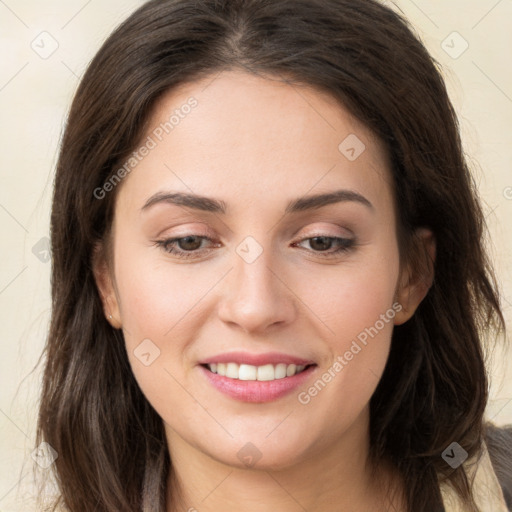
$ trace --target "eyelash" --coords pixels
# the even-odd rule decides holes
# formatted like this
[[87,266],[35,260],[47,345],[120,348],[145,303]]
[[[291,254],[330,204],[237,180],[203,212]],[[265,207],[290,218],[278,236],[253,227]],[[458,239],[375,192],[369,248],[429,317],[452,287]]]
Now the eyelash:
[[[190,235],[182,237],[155,241],[155,245],[163,249],[167,253],[171,254],[176,257],[182,259],[196,258],[200,250],[187,251],[181,250],[176,250],[176,246],[177,242],[190,238],[194,238],[211,241],[210,237],[198,235]],[[322,251],[312,251],[314,254],[324,258],[332,258],[344,253],[347,253],[355,247],[356,243],[354,239],[327,236],[323,235],[315,235],[303,239],[296,243],[299,243],[317,238],[321,238],[334,241],[340,244],[336,250],[330,252]]]

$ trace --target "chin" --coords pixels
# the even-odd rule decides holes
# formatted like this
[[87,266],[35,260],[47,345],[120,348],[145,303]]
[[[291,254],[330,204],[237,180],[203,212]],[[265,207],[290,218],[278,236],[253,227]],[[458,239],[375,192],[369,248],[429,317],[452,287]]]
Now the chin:
[[248,442],[236,450],[235,457],[226,457],[226,453],[210,454],[214,459],[225,464],[239,469],[243,469],[265,471],[278,471],[287,469],[296,465],[301,462],[303,458],[299,452],[300,448],[296,446],[282,449],[277,452],[264,447],[260,449]]
[[267,437],[259,431],[256,435],[238,436],[225,445],[217,445],[215,452],[211,452],[211,447],[208,447],[208,455],[221,463],[241,469],[274,470],[283,470],[291,467],[303,461],[306,457],[305,453],[304,436],[297,436],[296,440],[286,435],[278,436],[271,440],[272,434]]

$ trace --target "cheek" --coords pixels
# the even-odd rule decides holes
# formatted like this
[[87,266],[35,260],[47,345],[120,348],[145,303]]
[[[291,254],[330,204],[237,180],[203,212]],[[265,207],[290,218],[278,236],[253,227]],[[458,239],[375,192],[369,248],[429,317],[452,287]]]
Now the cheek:
[[154,250],[145,248],[117,261],[116,272],[123,326],[126,332],[141,336],[162,340],[175,337],[177,332],[183,332],[183,326],[189,324],[201,309],[201,301],[215,285],[222,270],[218,266],[203,272],[198,267],[185,264],[174,264],[162,258],[155,258]]
[[[399,273],[397,252],[391,246],[387,252],[383,251],[378,255],[369,254],[359,261],[354,260],[346,265],[340,265],[327,270],[321,269],[310,275],[308,279],[298,281],[294,289],[308,307],[323,324],[332,348],[338,352],[344,352],[352,340],[376,324],[379,331],[383,331],[384,337],[389,337],[392,330],[393,319],[396,312],[393,308],[396,285]],[[383,326],[381,315],[385,315]]]
[[391,246],[386,256],[380,255],[373,258],[365,258],[365,263],[336,269],[333,275],[316,275],[314,287],[309,287],[304,282],[298,292],[322,322],[327,350],[316,380],[311,388],[303,389],[298,401],[305,405],[309,404],[337,418],[342,426],[347,420],[347,413],[352,419],[367,404],[377,385],[384,370],[389,352],[395,316],[401,306],[393,300],[399,272],[398,267],[398,254]]
[[172,263],[161,257],[156,258],[154,250],[146,248],[133,248],[126,257],[117,258],[115,272],[127,354],[135,377],[150,402],[158,409],[162,396],[166,396],[164,404],[171,396],[176,403],[186,398],[177,381],[182,382],[190,368],[190,350],[199,336],[212,291],[219,279],[230,268],[224,264],[206,266],[201,269],[197,266]]
[[[191,398],[185,393],[179,383],[184,381],[184,358],[198,328],[196,317],[199,310],[198,304],[200,299],[212,286],[205,277],[192,279],[188,272],[178,270],[170,271],[168,264],[151,262],[142,255],[139,259],[134,251],[131,256],[118,262],[116,273],[126,348],[131,368],[141,390],[158,413],[167,420],[172,417],[169,412],[178,408],[182,411],[186,411]],[[180,421],[185,421],[185,412],[182,413]]]

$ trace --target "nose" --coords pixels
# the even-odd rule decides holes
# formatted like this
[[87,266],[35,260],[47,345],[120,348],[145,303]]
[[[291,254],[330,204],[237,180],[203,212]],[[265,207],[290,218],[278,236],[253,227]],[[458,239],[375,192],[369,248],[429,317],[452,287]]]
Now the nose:
[[279,325],[282,327],[292,322],[296,315],[296,299],[292,291],[292,283],[287,283],[285,277],[275,269],[271,268],[272,263],[267,251],[264,251],[255,262],[248,263],[235,254],[235,267],[229,274],[223,284],[224,288],[218,314],[222,321],[247,333],[263,333]]

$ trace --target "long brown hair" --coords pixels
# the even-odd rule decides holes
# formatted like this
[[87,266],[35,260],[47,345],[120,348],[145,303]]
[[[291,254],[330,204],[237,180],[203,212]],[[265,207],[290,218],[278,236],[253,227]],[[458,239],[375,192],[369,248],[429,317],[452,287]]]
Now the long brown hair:
[[165,511],[166,481],[172,469],[161,420],[140,390],[130,368],[121,331],[113,329],[106,320],[92,270],[93,247],[108,240],[118,186],[99,200],[94,191],[103,187],[141,140],[152,109],[163,93],[181,84],[234,68],[311,86],[329,93],[384,141],[391,158],[399,226],[400,260],[421,264],[413,235],[415,227],[428,226],[438,240],[434,284],[411,320],[394,329],[388,364],[370,404],[370,438],[372,459],[390,461],[402,476],[409,510],[431,512],[440,506],[439,480],[445,479],[453,485],[470,510],[477,510],[463,469],[452,470],[440,455],[455,440],[472,456],[479,452],[483,435],[483,416],[487,398],[487,379],[484,364],[484,333],[505,330],[496,283],[483,246],[486,225],[462,148],[455,114],[438,67],[401,15],[373,0],[153,0],[143,5],[112,33],[91,62],[75,95],[66,126],[56,172],[51,220],[52,280],[52,318],[45,353],[46,360],[36,442],[47,441],[59,455],[52,466],[61,496],[55,503],[73,511]]

